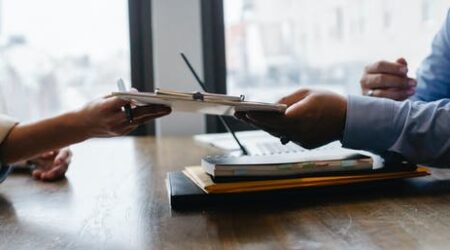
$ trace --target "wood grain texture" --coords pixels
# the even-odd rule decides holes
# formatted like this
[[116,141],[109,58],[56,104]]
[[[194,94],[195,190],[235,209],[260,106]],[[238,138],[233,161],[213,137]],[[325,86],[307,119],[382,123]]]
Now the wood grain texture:
[[203,211],[175,212],[170,209],[164,181],[167,171],[180,170],[186,165],[199,164],[200,156],[215,152],[209,148],[195,144],[191,138],[167,138],[159,139],[145,137],[93,140],[73,147],[74,158],[66,180],[55,183],[43,183],[35,181],[24,174],[14,174],[0,185],[0,249],[447,249],[450,244],[450,170],[433,170],[433,176],[416,179],[379,184],[370,188],[332,194],[300,197],[281,204],[274,204],[269,202],[217,208]]

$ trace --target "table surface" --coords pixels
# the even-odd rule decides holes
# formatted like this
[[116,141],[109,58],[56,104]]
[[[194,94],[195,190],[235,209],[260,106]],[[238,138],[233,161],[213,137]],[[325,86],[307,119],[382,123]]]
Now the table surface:
[[14,174],[0,185],[0,249],[237,249],[425,249],[448,249],[450,242],[450,170],[432,170],[432,176],[386,184],[380,184],[364,192],[352,191],[333,195],[300,197],[283,204],[250,204],[240,207],[231,206],[207,210],[185,212],[173,211],[170,207],[164,182],[167,171],[180,170],[185,166],[198,164],[200,157],[213,152],[211,148],[196,144],[191,138],[183,137],[171,138],[128,137],[124,138],[92,140],[72,147],[74,154],[73,162],[65,180],[54,183],[43,183],[33,180],[26,174]]

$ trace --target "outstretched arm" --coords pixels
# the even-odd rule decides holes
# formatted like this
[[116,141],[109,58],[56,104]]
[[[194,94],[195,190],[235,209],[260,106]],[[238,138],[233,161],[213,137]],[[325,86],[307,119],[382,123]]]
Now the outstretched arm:
[[445,99],[437,101],[426,103],[419,101],[410,101],[398,102],[390,100],[365,97],[350,96],[348,100],[345,130],[342,142],[344,146],[351,148],[358,149],[368,150],[382,155],[391,152],[398,153],[411,162],[416,163],[424,164],[436,167],[450,167],[450,99]]
[[51,118],[27,124],[19,124],[12,128],[0,146],[1,158],[4,163],[11,163],[26,159],[29,159],[39,154],[54,150],[95,137],[108,137],[127,134],[133,130],[138,126],[150,120],[169,114],[171,110],[169,107],[158,105],[139,107],[133,109],[134,120],[130,124],[121,108],[130,102],[114,97],[108,97],[90,103],[79,110],[67,113]]
[[346,98],[330,92],[300,90],[282,99],[281,103],[287,104],[288,108],[284,114],[280,114],[257,112],[252,112],[236,114],[239,118],[267,131],[276,136],[284,136],[307,148],[314,148],[335,140],[341,140],[344,147],[355,149],[371,151],[381,155],[387,155],[393,153],[399,154],[412,163],[418,163],[438,167],[450,167],[450,100],[446,99],[430,103],[407,101],[399,102],[383,98],[352,96]]

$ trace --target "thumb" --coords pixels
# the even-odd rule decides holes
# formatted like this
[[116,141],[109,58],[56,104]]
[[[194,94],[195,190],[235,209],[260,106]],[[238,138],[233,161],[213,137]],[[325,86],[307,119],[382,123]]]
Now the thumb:
[[290,106],[299,101],[305,98],[310,92],[309,90],[305,89],[300,89],[291,94],[284,97],[277,102],[281,104],[285,104],[288,106]]
[[54,163],[56,164],[69,163],[71,159],[72,155],[72,153],[70,149],[62,149],[55,158]]
[[407,66],[408,65],[406,59],[405,60],[402,56],[400,59],[399,57],[396,61],[397,63]]
[[286,109],[285,114],[285,116],[292,119],[292,118],[297,119],[295,118],[303,117],[303,115],[307,110],[311,108],[310,102],[310,98],[308,97],[311,95],[305,95],[303,98],[294,103]]
[[122,108],[124,106],[131,103],[129,100],[127,100],[117,97],[109,97],[104,100],[104,103],[106,106],[116,110],[118,110]]

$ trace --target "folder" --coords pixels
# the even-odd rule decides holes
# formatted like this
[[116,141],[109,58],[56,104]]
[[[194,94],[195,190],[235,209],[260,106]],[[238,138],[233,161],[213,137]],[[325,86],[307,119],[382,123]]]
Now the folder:
[[233,116],[236,111],[262,111],[284,113],[287,107],[286,105],[260,102],[246,101],[244,96],[233,96],[218,94],[203,92],[184,92],[158,89],[154,92],[114,92],[110,95],[131,101],[137,105],[160,104],[170,106],[174,112],[182,112],[201,113],[215,115],[222,115]]
[[[213,192],[207,193],[181,171],[171,172],[167,173],[166,184],[171,207],[175,210],[189,210],[202,209],[212,207],[227,207],[230,205],[236,205],[240,207],[246,205],[269,206],[272,204],[282,204],[285,202],[294,202],[301,199],[311,197],[315,198],[320,197],[335,196],[339,194],[346,196],[352,195],[356,192],[368,192],[371,190],[378,190],[381,185],[395,185],[400,184],[399,179],[423,176],[429,175],[427,168],[420,167],[414,170],[402,171],[398,170],[390,171],[397,173],[402,172],[402,174],[394,174],[380,178],[361,179],[356,182],[337,183],[326,185],[321,185],[299,186],[295,188],[289,187],[285,187],[281,189],[265,190],[249,192]],[[383,169],[384,172],[390,172]]]
[[206,193],[232,193],[247,192],[264,191],[280,189],[302,188],[309,187],[329,186],[342,185],[354,183],[393,179],[417,177],[429,175],[428,170],[424,167],[418,167],[414,170],[386,171],[379,171],[367,172],[360,174],[355,173],[346,175],[336,176],[317,176],[282,179],[247,181],[218,183],[213,181],[212,177],[205,172],[202,167],[198,166],[186,167],[183,172],[186,176]]

